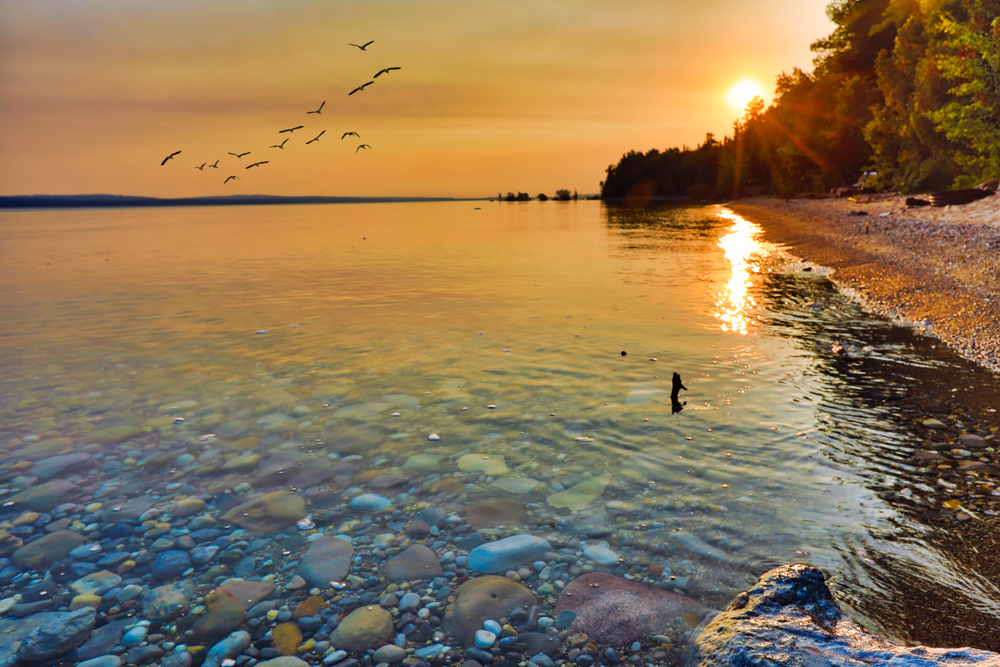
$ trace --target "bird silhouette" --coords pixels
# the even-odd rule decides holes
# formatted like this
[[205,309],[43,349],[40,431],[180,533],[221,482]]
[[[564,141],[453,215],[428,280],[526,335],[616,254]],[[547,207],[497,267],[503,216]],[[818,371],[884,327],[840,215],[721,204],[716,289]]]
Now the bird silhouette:
[[321,131],[319,135],[318,135],[314,138],[313,139],[306,142],[306,145],[310,144],[319,140],[320,137],[324,134],[325,134],[325,130]]
[[240,159],[244,156],[250,154],[250,151],[239,154],[229,152],[229,154],[234,156]]
[[181,151],[177,151],[165,157],[161,163],[161,166],[164,166],[168,160],[172,159],[176,155],[181,153]]
[[266,164],[270,161],[261,161],[248,165],[245,169],[249,169],[253,167],[257,167],[264,164]]
[[224,184],[228,183],[229,181],[234,179],[239,180],[238,176],[232,175],[233,176],[229,176],[224,182]]
[[371,146],[367,144],[362,144],[361,146],[360,144],[356,150],[356,154],[361,148],[369,149],[372,147]]
[[285,142],[286,143],[288,139],[287,137],[281,144],[277,145],[272,145],[271,148],[278,148],[283,150]]
[[363,91],[367,86],[372,84],[375,81],[370,81],[356,88],[349,93],[349,96],[359,91]]
[[301,129],[305,126],[298,126],[290,128],[279,131],[279,133],[291,133],[299,129]]
[[391,67],[383,69],[382,70],[375,74],[373,78],[377,78],[379,76],[384,73],[388,73],[388,72],[401,69],[401,67]]
[[346,136],[350,136],[352,135],[357,137],[361,137],[360,136],[357,132],[349,131],[351,132],[345,132],[342,136],[342,141]]
[[208,165],[210,168],[214,168],[218,169],[218,164],[219,160],[215,160],[217,161],[214,164]]
[[323,101],[320,106],[317,110],[307,112],[307,116],[309,114],[321,114],[321,111],[324,105],[325,105],[325,101]]
[[348,45],[353,46],[360,49],[361,51],[365,51],[367,46],[368,46],[373,43],[374,40],[371,40],[363,45],[351,44]]
[[203,163],[202,165],[194,167],[197,169],[203,171],[207,163]]

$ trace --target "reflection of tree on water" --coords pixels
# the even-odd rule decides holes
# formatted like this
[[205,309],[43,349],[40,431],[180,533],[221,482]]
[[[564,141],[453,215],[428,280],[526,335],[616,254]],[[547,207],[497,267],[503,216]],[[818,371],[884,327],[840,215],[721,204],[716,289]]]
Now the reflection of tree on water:
[[[996,421],[990,406],[1000,405],[1000,391],[988,372],[964,360],[918,332],[869,315],[836,291],[835,285],[820,275],[801,273],[768,274],[761,288],[772,307],[762,322],[769,334],[787,338],[816,358],[807,381],[818,389],[816,431],[810,438],[823,444],[821,453],[832,468],[847,470],[896,512],[895,530],[874,532],[840,547],[848,571],[834,580],[833,587],[844,605],[888,638],[939,646],[971,646],[996,651],[1000,648],[1000,562],[996,558],[1000,545],[995,526],[995,472],[989,467],[971,474],[950,467],[943,469],[920,464],[912,458],[916,449],[950,452],[958,424],[971,433]],[[976,506],[978,517],[961,521],[941,504],[945,499],[960,497],[962,506]],[[954,427],[932,432],[920,423],[934,415],[954,417]],[[962,395],[952,389],[974,387]]]

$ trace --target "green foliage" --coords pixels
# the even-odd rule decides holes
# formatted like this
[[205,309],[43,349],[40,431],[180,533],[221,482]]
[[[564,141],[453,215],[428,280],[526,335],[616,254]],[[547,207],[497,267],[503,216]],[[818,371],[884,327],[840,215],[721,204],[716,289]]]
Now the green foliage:
[[759,99],[749,104],[744,117],[735,123],[733,136],[718,141],[710,135],[697,149],[675,148],[626,153],[616,165],[610,166],[601,196],[640,202],[684,194],[696,184],[713,184],[715,193],[728,194],[736,188],[760,188],[779,195],[849,186],[866,170],[878,171],[877,186],[905,191],[944,189],[953,184],[962,186],[1000,175],[1000,0],[833,0],[827,10],[836,27],[830,36],[813,44],[816,57],[811,75],[798,69],[777,76],[775,101],[767,109]]

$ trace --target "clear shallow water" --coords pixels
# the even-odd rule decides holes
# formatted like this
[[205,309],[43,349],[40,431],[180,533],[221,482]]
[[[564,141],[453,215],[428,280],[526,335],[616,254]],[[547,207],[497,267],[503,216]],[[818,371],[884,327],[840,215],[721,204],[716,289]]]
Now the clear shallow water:
[[[810,271],[759,239],[759,229],[718,206],[635,211],[607,208],[596,202],[510,204],[451,202],[328,206],[7,212],[0,214],[0,393],[0,441],[8,467],[0,492],[8,496],[31,481],[16,464],[44,457],[35,446],[64,437],[77,449],[98,429],[133,424],[140,434],[104,449],[105,465],[82,475],[98,497],[194,495],[211,499],[247,480],[259,491],[290,487],[312,499],[362,484],[366,468],[398,472],[415,453],[439,455],[438,469],[413,473],[412,501],[458,509],[477,498],[510,496],[498,478],[535,480],[539,486],[516,497],[530,512],[529,532],[554,530],[595,543],[603,539],[634,565],[645,557],[670,567],[676,587],[708,607],[722,608],[762,572],[785,561],[810,562],[832,575],[839,596],[863,621],[897,639],[996,647],[981,638],[997,623],[1000,591],[967,563],[959,563],[927,538],[901,498],[919,483],[908,459],[923,438],[912,427],[920,405],[908,400],[937,378],[970,373],[970,367],[913,332],[870,317],[835,291],[820,269]],[[305,485],[260,474],[274,451],[318,458],[361,455],[358,474]],[[927,630],[912,591],[935,586],[945,616],[952,606],[975,614],[937,633]],[[607,485],[600,497],[575,511],[552,507],[546,498],[561,489],[594,478]],[[503,458],[508,471],[488,476],[458,469],[458,459],[471,453]],[[249,451],[263,456],[260,469],[241,479],[226,478],[222,463]],[[162,468],[149,463],[162,453],[191,454],[193,463]],[[682,410],[671,409],[671,373],[683,377]],[[985,391],[978,379],[951,395]],[[459,484],[442,486],[437,475],[454,475]]]

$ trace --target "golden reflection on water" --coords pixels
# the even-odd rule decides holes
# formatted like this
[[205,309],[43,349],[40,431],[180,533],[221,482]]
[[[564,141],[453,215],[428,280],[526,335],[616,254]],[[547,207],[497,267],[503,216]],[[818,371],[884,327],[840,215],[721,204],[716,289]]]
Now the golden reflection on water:
[[714,316],[722,321],[721,330],[746,335],[753,319],[749,313],[757,304],[749,293],[751,285],[750,274],[760,272],[760,259],[764,252],[764,247],[757,239],[762,231],[760,227],[744,219],[730,210],[724,208],[719,211],[719,216],[734,223],[730,233],[721,238],[718,244],[731,264],[731,276],[715,305],[717,310]]

